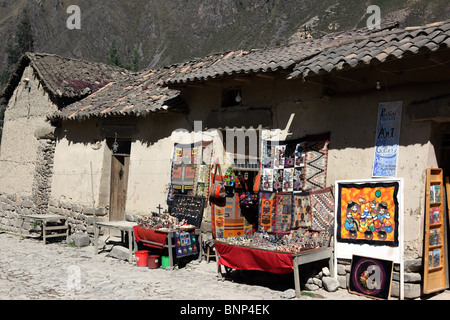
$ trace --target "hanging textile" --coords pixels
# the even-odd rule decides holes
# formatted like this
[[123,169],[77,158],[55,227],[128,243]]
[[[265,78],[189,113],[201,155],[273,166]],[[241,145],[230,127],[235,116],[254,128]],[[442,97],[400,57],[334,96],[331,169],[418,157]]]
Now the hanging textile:
[[219,206],[211,203],[211,212],[212,230],[214,238],[222,238],[240,236],[253,233],[253,225],[247,221],[241,211],[239,203],[239,194],[236,193],[232,196],[227,196],[225,202],[225,206]]
[[260,191],[287,192],[303,191],[316,189],[325,187],[326,179],[327,160],[328,156],[329,132],[323,134],[306,136],[305,138],[288,141],[263,141],[262,164],[262,181]]
[[309,192],[302,192],[298,193],[294,193],[293,198],[293,209],[292,230],[300,227],[305,228],[312,228],[312,208],[310,204],[310,196]]
[[260,192],[259,197],[260,201],[259,212],[259,228],[267,232],[273,232],[273,221],[275,221],[276,204],[275,193],[269,192]]
[[190,144],[180,144],[176,143],[174,146],[174,149],[172,161],[172,172],[171,181],[173,190],[178,190],[183,193],[188,190],[192,190],[193,189],[195,174],[195,167],[197,154],[200,150],[200,143]]
[[326,174],[328,154],[328,147],[330,139],[330,133],[326,133],[324,134],[314,135],[306,137],[306,152],[305,179],[305,183],[304,190],[323,188],[326,186]]
[[328,187],[323,189],[315,190],[310,192],[310,202],[312,209],[312,225],[311,229],[315,231],[327,231],[333,226],[334,214],[334,206],[335,204],[333,192],[333,187]]
[[273,226],[273,232],[282,233],[289,232],[290,230],[292,218],[292,193],[277,193],[276,196],[276,207],[275,220]]

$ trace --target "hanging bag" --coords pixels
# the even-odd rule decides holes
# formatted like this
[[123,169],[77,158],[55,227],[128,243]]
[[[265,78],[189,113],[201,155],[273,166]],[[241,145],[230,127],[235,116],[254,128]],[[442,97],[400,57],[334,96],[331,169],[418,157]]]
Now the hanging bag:
[[[226,195],[226,190],[225,190],[223,178],[220,166],[220,164],[216,164],[213,176],[212,177],[212,184],[210,188],[209,197],[210,201],[216,204],[216,202],[221,202],[219,201],[225,199]],[[217,170],[219,170],[221,174],[217,175],[217,174]]]
[[259,190],[260,190],[261,180],[261,163],[260,166],[258,173],[255,177],[253,187],[253,192],[257,194],[258,194]]

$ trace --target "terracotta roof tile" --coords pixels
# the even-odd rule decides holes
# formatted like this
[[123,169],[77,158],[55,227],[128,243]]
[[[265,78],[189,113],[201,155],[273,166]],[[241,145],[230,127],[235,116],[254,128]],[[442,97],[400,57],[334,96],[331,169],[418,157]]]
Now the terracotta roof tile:
[[77,59],[68,58],[53,54],[37,53],[27,53],[22,56],[17,65],[16,68],[0,96],[4,97],[7,101],[11,96],[21,77],[26,66],[31,66],[45,89],[54,100],[63,105],[79,100],[103,87],[114,79],[118,78],[128,73],[127,70],[110,66],[102,63],[94,63]]

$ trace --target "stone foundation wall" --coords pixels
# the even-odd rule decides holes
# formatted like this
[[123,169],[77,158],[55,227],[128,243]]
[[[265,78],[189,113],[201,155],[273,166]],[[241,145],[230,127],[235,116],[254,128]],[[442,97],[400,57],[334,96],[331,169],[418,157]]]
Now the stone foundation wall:
[[[92,206],[82,205],[74,203],[71,203],[67,201],[50,199],[48,205],[48,212],[50,213],[62,215],[67,217],[67,221],[70,228],[70,233],[87,233],[94,234],[94,210]],[[95,221],[108,221],[108,208],[106,207],[104,208],[95,208]]]
[[[406,260],[404,264],[404,299],[415,299],[420,297],[422,292],[422,278],[423,270],[422,259],[416,259],[412,260]],[[351,266],[351,261],[344,259],[338,259],[337,270],[338,279],[341,288],[346,289],[348,288]],[[394,268],[391,289],[391,298],[399,298],[399,290],[400,266],[394,263]]]
[[14,194],[6,195],[8,194],[0,194],[0,229],[6,230],[18,233],[22,230],[21,229],[28,231],[33,229],[33,222],[29,221],[25,221],[20,217],[23,215],[33,214],[35,211],[35,205],[31,197],[22,197],[18,195]]
[[33,213],[37,214],[46,213],[47,211],[48,203],[51,191],[51,182],[53,171],[53,160],[56,143],[54,139],[40,139],[38,150],[32,189],[32,199],[35,205]]

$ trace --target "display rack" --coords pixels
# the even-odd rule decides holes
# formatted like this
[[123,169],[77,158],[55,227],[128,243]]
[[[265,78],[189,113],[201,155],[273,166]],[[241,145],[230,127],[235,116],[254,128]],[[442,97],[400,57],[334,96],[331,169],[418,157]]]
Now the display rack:
[[446,273],[445,266],[445,250],[444,207],[444,197],[443,170],[439,168],[427,168],[426,193],[425,229],[424,240],[424,274],[423,293],[428,294],[440,291],[445,290],[446,284],[445,277]]

